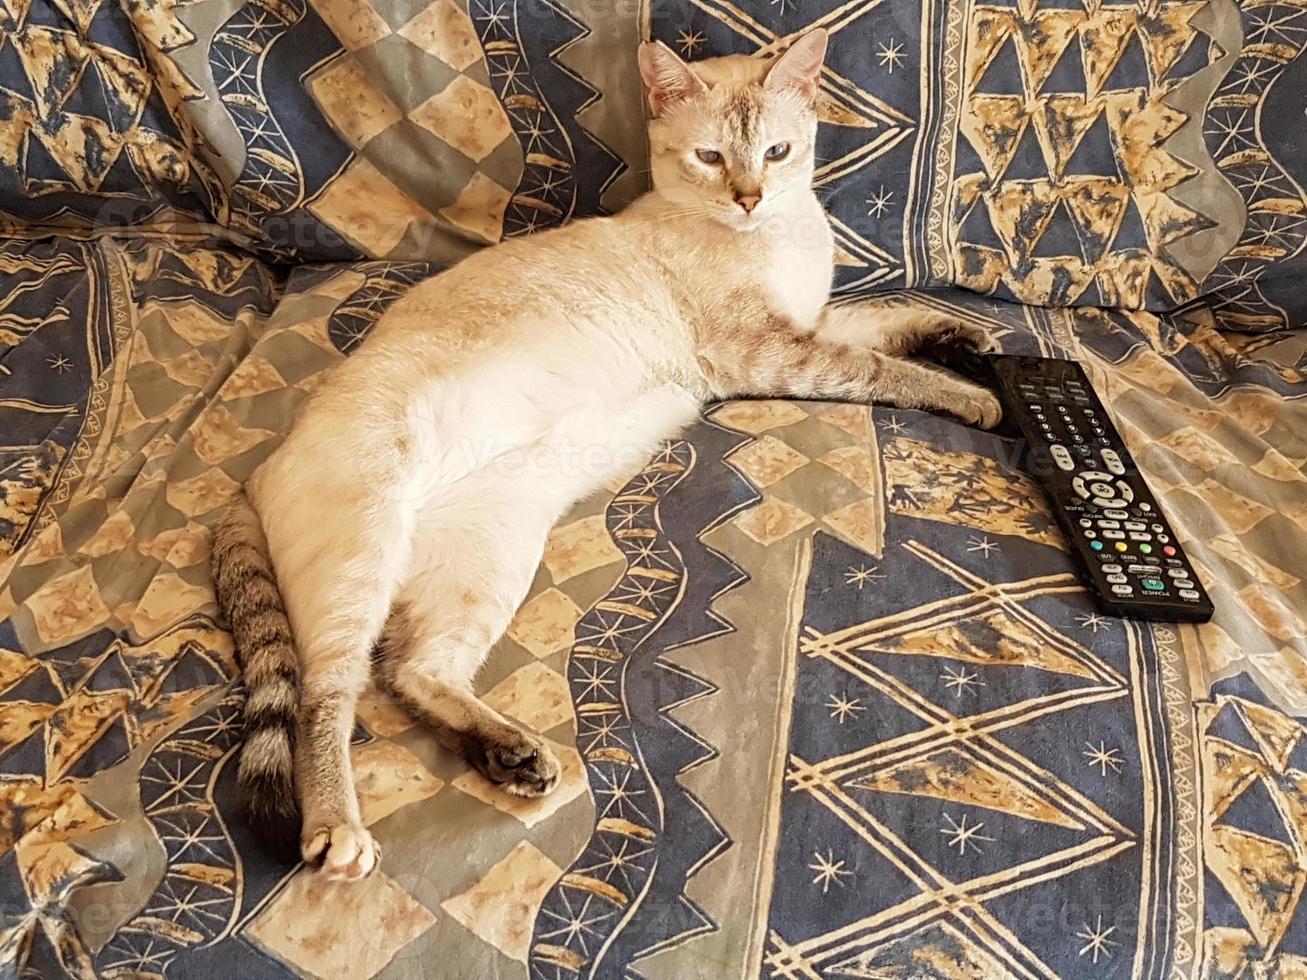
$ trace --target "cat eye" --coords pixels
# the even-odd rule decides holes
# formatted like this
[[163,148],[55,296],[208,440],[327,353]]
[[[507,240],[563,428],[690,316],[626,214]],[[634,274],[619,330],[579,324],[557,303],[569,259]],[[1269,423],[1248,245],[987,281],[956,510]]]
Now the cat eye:
[[697,157],[702,163],[710,165],[718,165],[722,163],[722,156],[720,152],[712,149],[697,149],[695,152]]
[[778,161],[784,159],[789,153],[791,148],[789,142],[780,142],[769,146],[764,155],[766,160],[771,161]]

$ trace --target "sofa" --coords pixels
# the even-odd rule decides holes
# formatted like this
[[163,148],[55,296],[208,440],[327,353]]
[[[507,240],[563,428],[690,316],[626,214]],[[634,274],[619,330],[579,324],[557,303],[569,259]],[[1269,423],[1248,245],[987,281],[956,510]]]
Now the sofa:
[[[421,0],[0,0],[0,975],[30,977],[1289,977],[1307,973],[1307,573],[1307,9],[1300,0]],[[1121,621],[1095,609],[1049,506],[1009,439],[930,414],[865,405],[756,400],[711,405],[697,424],[559,523],[526,602],[479,677],[485,700],[554,743],[564,774],[552,795],[528,800],[502,794],[377,691],[365,695],[352,748],[363,812],[385,855],[362,884],[331,883],[261,843],[233,805],[242,695],[239,667],[209,584],[210,528],[224,504],[285,434],[298,405],[409,285],[496,241],[621,208],[648,180],[636,43],[653,37],[685,57],[772,52],[814,24],[829,29],[816,182],[838,242],[836,302],[924,306],[985,328],[1003,349],[1082,362],[1216,603],[1203,626]]]

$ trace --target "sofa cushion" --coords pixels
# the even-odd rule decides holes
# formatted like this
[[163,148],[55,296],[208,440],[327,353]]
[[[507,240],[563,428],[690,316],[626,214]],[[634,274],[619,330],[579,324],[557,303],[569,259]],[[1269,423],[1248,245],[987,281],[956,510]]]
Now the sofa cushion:
[[446,262],[497,240],[621,206],[645,187],[646,150],[635,47],[648,34],[687,57],[776,51],[798,32],[823,25],[833,38],[822,87],[819,185],[840,244],[839,289],[854,292],[950,283],[1028,303],[1169,311],[1207,297],[1225,327],[1260,331],[1302,323],[1306,305],[1294,288],[1307,264],[1307,164],[1294,149],[1307,142],[1301,95],[1307,83],[1307,17],[1296,3],[1235,1],[915,0],[813,5],[776,2],[658,4],[646,25],[633,4],[602,10],[573,3],[436,2],[417,7],[370,0],[245,1],[219,20],[204,6],[132,7],[96,0],[70,8],[38,0],[18,12],[0,38],[0,112],[9,122],[0,147],[0,208],[12,223],[68,219],[97,224],[146,220],[175,209],[217,222],[244,243],[294,261],[369,256]]

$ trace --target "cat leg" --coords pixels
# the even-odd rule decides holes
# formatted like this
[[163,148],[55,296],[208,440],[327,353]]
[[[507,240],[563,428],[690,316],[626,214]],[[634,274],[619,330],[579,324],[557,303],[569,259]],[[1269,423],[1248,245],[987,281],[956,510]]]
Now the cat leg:
[[319,866],[328,878],[353,881],[368,876],[379,862],[379,849],[363,824],[353,780],[349,749],[357,700],[368,678],[371,651],[384,624],[399,578],[407,565],[412,521],[407,508],[361,482],[357,484],[319,486],[319,499],[330,501],[335,518],[324,519],[322,510],[300,494],[266,494],[261,511],[300,659],[300,695],[294,754],[295,782],[302,816],[301,855],[306,863]]
[[1002,416],[1001,404],[991,391],[939,369],[857,346],[825,341],[813,334],[799,331],[782,318],[775,318],[766,330],[759,331],[742,343],[737,337],[725,345],[704,350],[699,362],[716,397],[761,396],[872,402],[910,409],[940,411],[987,430],[998,424]]
[[881,304],[860,304],[825,308],[816,331],[818,339],[878,350],[890,356],[905,357],[926,353],[933,349],[952,347],[984,352],[994,350],[996,345],[987,332],[978,326],[962,321],[956,315],[920,307],[889,306]]
[[491,506],[483,495],[461,520],[456,507],[419,526],[418,539],[423,553],[401,589],[385,631],[379,674],[388,691],[415,717],[433,728],[444,745],[461,753],[483,776],[519,796],[540,796],[555,788],[562,769],[543,739],[526,732],[475,697],[472,686],[476,671],[510,622],[530,586],[543,551],[544,540],[557,514],[547,508],[533,507],[529,497],[502,500]]

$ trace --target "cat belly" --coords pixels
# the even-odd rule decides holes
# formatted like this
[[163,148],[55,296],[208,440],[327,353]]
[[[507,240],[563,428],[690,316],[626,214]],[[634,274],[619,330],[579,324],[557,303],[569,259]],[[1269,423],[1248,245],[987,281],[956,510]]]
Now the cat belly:
[[409,421],[417,461],[425,473],[418,481],[434,499],[451,492],[458,483],[480,484],[485,476],[534,485],[534,493],[556,501],[564,507],[621,474],[639,469],[661,439],[676,433],[696,415],[700,404],[693,394],[672,384],[651,384],[643,368],[615,360],[567,358],[562,350],[545,353],[535,349],[497,357],[458,378],[436,382],[416,400]]

